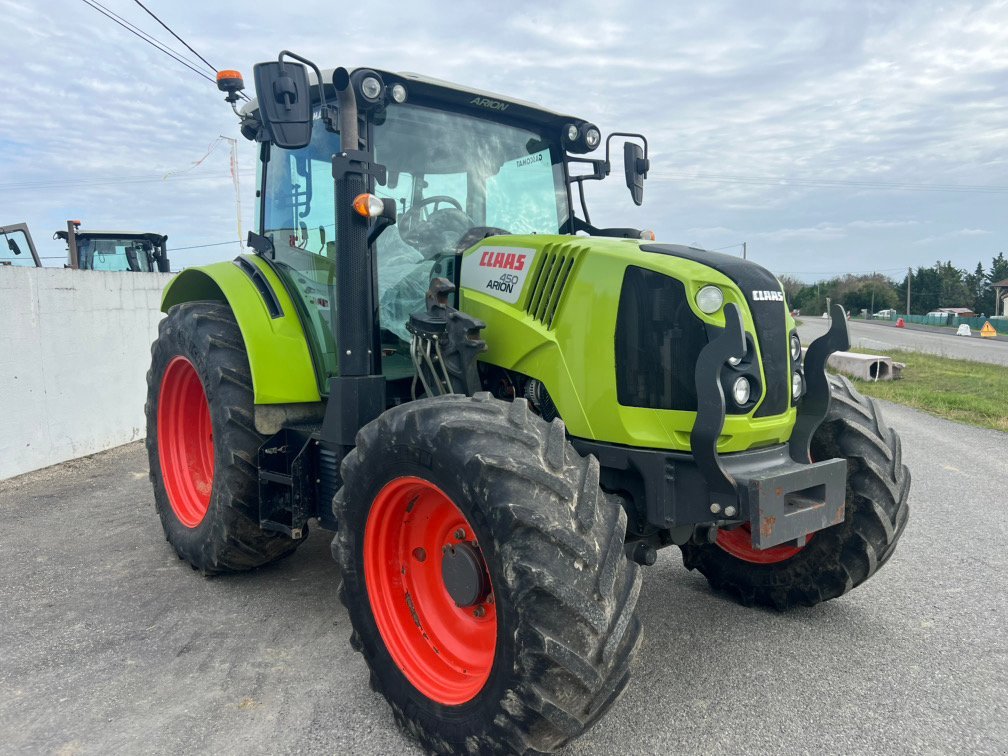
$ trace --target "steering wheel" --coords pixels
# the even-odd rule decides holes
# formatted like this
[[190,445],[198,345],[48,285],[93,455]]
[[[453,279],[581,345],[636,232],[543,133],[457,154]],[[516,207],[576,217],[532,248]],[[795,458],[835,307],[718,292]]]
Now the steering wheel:
[[[434,195],[422,198],[414,203],[409,209],[400,215],[397,221],[397,225],[400,236],[406,243],[413,245],[420,241],[421,229],[426,220],[436,211],[441,203],[449,204],[461,212],[465,212],[457,199],[447,195]],[[433,205],[430,211],[426,208]]]

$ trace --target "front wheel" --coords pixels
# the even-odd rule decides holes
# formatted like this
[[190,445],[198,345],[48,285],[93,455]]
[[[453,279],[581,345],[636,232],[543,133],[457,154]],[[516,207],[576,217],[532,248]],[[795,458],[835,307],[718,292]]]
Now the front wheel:
[[847,379],[830,375],[831,402],[829,413],[813,437],[810,450],[814,459],[844,458],[848,461],[845,522],[811,535],[804,546],[782,545],[759,551],[752,546],[748,525],[731,531],[720,531],[715,544],[682,546],[684,566],[702,573],[713,588],[726,592],[745,605],[762,605],[784,610],[797,605],[810,606],[840,596],[872,577],[891,556],[909,518],[908,495],[911,481],[909,470],[902,463],[900,437],[886,425],[875,402],[856,391]]
[[640,585],[639,568],[624,556],[626,516],[618,500],[600,491],[598,461],[580,457],[567,441],[562,421],[546,422],[531,413],[524,398],[509,404],[479,393],[473,398],[455,395],[419,400],[391,409],[359,432],[356,447],[341,464],[344,485],[333,504],[340,526],[334,547],[342,572],[341,594],[353,626],[351,641],[370,667],[371,686],[386,697],[399,724],[436,753],[519,753],[553,751],[584,732],[610,708],[625,687],[641,630],[634,610]]
[[147,434],[146,441],[155,503],[166,537],[180,557],[205,575],[251,569],[291,553],[301,542],[259,528],[259,494],[256,462],[258,449],[266,439],[255,430],[253,389],[248,360],[241,333],[229,306],[216,302],[190,302],[174,306],[159,324],[159,334],[153,345],[146,406]]

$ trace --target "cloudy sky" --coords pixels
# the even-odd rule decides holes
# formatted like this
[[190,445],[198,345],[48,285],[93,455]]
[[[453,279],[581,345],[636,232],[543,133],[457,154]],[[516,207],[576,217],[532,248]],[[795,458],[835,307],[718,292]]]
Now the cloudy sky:
[[[652,147],[652,170],[642,208],[634,208],[618,175],[592,191],[593,222],[654,228],[659,239],[737,252],[746,240],[750,256],[776,272],[810,279],[843,272],[881,271],[896,277],[908,266],[928,265],[941,258],[969,268],[1008,248],[1008,2],[719,2],[658,4],[641,2],[510,3],[359,3],[325,2],[257,3],[144,1],[214,66],[241,69],[250,83],[252,64],[289,47],[327,67],[361,65],[418,72],[533,101],[592,120],[604,130],[644,131]],[[252,225],[254,153],[217,89],[78,0],[0,0],[0,58],[4,95],[0,113],[0,224],[27,221],[48,265],[61,265],[65,247],[50,237],[72,217],[93,228],[118,227],[167,233],[174,267],[233,257],[238,250],[236,200],[225,137],[238,137],[243,228]],[[101,4],[147,32],[181,47],[132,0],[99,0]]]

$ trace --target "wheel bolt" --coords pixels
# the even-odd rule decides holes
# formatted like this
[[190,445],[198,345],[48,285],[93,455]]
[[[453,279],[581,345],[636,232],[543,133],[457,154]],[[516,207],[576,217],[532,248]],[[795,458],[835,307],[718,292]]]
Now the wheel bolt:
[[720,504],[716,503],[712,503],[710,506],[710,510],[713,514],[717,514],[721,511],[721,507]]
[[473,613],[475,617],[480,618],[484,617],[486,614],[486,609],[482,605],[475,608]]
[[456,530],[454,535],[457,540],[461,541],[465,539],[466,533],[464,529],[460,528]]
[[728,517],[733,517],[736,513],[736,508],[733,506],[729,506],[725,508],[725,515]]
[[422,548],[419,547],[414,549],[412,553],[415,559],[420,562],[424,562],[426,559],[426,551]]

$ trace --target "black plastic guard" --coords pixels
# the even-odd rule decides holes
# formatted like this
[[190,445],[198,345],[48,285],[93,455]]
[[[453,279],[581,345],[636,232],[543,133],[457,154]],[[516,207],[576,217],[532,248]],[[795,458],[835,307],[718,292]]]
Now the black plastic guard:
[[796,462],[807,464],[811,462],[810,451],[811,438],[828,413],[830,404],[830,388],[826,373],[826,367],[829,356],[835,352],[849,349],[850,344],[845,311],[841,305],[835,303],[830,310],[831,323],[827,332],[812,342],[808,348],[804,360],[804,370],[806,385],[806,393],[800,404],[789,444],[790,455]]
[[696,464],[708,483],[708,506],[718,505],[714,511],[720,511],[729,506],[735,506],[739,498],[735,481],[722,465],[717,452],[717,444],[725,419],[725,397],[720,378],[720,370],[730,358],[743,359],[746,349],[742,319],[738,307],[732,303],[724,305],[725,327],[723,332],[704,347],[699,354],[695,371],[695,379],[697,398],[697,413],[691,436],[691,449]]

